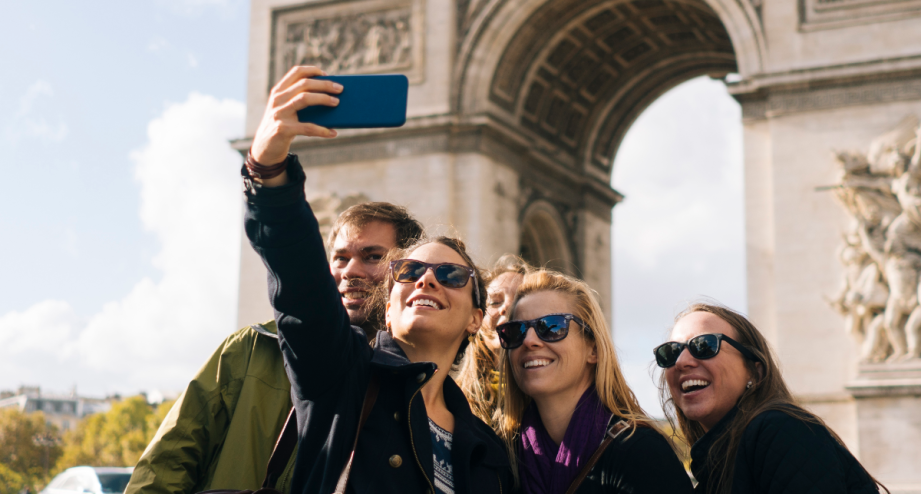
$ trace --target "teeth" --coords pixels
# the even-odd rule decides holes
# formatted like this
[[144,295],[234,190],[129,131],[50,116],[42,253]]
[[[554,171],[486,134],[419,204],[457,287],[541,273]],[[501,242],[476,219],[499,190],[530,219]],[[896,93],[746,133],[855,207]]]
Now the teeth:
[[367,298],[369,292],[365,292],[361,291],[363,292],[346,292],[342,294],[343,298],[350,299],[362,299]]
[[539,367],[548,365],[552,362],[549,360],[532,360],[524,363],[524,368]]
[[699,380],[689,380],[682,383],[682,390],[687,391],[691,387],[697,386],[704,387],[709,385],[710,383],[709,381]]
[[440,305],[434,301],[429,299],[418,299],[413,302],[413,307],[420,306],[428,306],[432,307],[436,309],[441,309]]

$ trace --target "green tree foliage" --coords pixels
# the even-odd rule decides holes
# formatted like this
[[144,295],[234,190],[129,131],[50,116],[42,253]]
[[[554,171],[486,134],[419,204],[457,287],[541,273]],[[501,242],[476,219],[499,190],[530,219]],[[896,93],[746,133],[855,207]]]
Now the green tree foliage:
[[28,486],[34,491],[49,480],[50,469],[62,454],[58,429],[52,425],[46,424],[44,414],[40,412],[26,414],[14,409],[0,410],[0,494],[14,493]]
[[143,396],[135,396],[113,404],[112,408],[107,412],[89,416],[80,421],[76,428],[64,434],[63,454],[58,461],[56,471],[79,465],[98,466],[134,466],[155,433],[166,412],[160,410],[165,408],[167,412],[172,402],[161,404],[156,411],[148,404]]

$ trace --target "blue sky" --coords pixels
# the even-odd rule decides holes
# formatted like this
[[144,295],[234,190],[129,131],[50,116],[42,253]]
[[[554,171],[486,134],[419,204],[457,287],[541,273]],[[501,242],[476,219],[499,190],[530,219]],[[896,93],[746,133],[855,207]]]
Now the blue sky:
[[[0,196],[0,232],[0,383],[0,390],[31,384],[62,392],[76,385],[82,394],[133,393],[142,390],[180,390],[197,368],[235,326],[240,210],[238,175],[239,159],[225,142],[242,134],[247,58],[248,3],[240,0],[159,0],[132,2],[99,1],[87,2],[18,2],[5,6],[0,22],[0,143],[5,154],[0,162],[6,186]],[[707,295],[744,311],[744,239],[742,235],[742,170],[740,110],[720,82],[702,78],[683,84],[654,103],[629,132],[615,161],[614,186],[627,197],[614,211],[615,337],[628,378],[650,411],[658,411],[650,378],[651,347],[662,341],[674,315],[688,301]]]

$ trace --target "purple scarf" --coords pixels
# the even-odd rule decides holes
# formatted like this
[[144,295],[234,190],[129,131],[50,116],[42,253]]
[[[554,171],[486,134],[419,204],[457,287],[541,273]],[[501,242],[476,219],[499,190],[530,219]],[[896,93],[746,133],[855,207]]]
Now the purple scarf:
[[526,494],[564,494],[572,482],[603,440],[612,413],[605,409],[592,384],[581,397],[574,411],[561,444],[557,445],[548,434],[533,402],[524,413],[521,426],[521,452],[519,460],[519,473],[521,478],[522,492]]

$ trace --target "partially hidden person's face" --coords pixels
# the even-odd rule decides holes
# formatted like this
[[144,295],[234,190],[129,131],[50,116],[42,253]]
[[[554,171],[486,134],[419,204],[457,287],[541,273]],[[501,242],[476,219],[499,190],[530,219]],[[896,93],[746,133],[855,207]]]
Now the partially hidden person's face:
[[348,313],[351,324],[360,325],[367,321],[371,308],[369,301],[374,286],[379,285],[387,276],[387,268],[382,261],[389,251],[396,247],[396,231],[392,224],[379,221],[373,221],[359,228],[349,225],[343,226],[336,237],[331,253],[330,268],[341,295],[342,302]]
[[[685,347],[681,353],[675,365],[664,370],[666,381],[675,404],[689,420],[700,422],[705,431],[711,429],[734,407],[745,390],[751,377],[742,354],[728,343],[721,342],[719,353],[714,357],[703,360],[695,359]],[[703,334],[723,334],[739,342],[738,333],[731,325],[716,315],[706,312],[692,312],[679,319],[671,332],[670,341],[683,343],[696,336]]]
[[494,352],[500,348],[499,338],[495,330],[496,326],[507,321],[516,292],[523,279],[521,273],[507,272],[500,275],[491,282],[487,288],[487,308],[483,325],[483,336],[487,344]]
[[[438,282],[432,269],[427,269],[422,277],[414,283],[404,283],[394,282],[386,309],[387,323],[396,339],[403,341],[411,341],[425,345],[459,344],[462,339],[476,332],[482,322],[483,312],[475,307],[473,291],[475,284],[472,278],[461,288],[448,288]],[[433,264],[448,263],[469,266],[463,257],[451,248],[435,241],[423,245],[408,254],[406,258]]]
[[[539,400],[576,393],[580,395],[592,383],[597,356],[593,342],[583,335],[582,327],[577,323],[571,320],[568,335],[564,339],[554,342],[545,342],[539,338],[533,328],[529,328],[522,345],[510,351],[508,355],[514,379],[521,390],[530,397]],[[542,291],[529,294],[520,299],[515,309],[514,320],[533,320],[549,314],[562,313],[574,313],[575,308],[569,295],[553,291]]]

